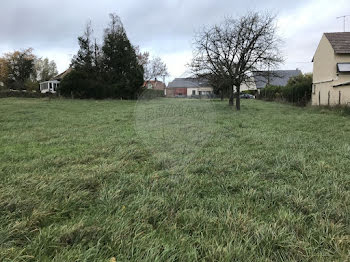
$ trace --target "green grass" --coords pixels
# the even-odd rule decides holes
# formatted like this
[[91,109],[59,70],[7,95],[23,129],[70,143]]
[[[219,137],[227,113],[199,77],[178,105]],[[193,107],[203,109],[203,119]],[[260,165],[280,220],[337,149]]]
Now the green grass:
[[228,108],[225,102],[170,100],[145,101],[138,103],[130,101],[89,101],[22,99],[0,99],[0,261],[109,261],[113,258],[118,261],[349,261],[350,255],[350,118],[334,112],[258,101],[243,101],[242,111],[238,113]]

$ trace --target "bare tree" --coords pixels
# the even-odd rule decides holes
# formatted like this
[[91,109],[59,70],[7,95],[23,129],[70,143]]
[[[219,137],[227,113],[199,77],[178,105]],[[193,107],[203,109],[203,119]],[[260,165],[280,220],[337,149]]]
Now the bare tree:
[[169,75],[166,64],[162,61],[160,57],[156,57],[154,58],[148,62],[144,68],[145,76],[145,80],[149,80],[154,79],[161,76],[167,76]]
[[228,87],[229,98],[229,105],[233,106],[234,102],[234,86],[237,90],[236,107],[240,111],[240,87],[243,82],[249,85],[252,80],[252,72],[256,71],[260,71],[276,66],[283,61],[279,48],[281,42],[276,33],[275,17],[269,14],[249,13],[237,19],[227,18],[222,24],[213,26],[202,30],[196,34],[194,42],[194,57],[191,66],[192,71],[198,76],[209,76],[217,81],[220,81],[219,86]]
[[169,76],[168,70],[166,64],[162,61],[160,57],[153,57],[151,60],[149,52],[141,52],[139,46],[134,46],[135,52],[136,50],[137,57],[139,64],[143,66],[144,70],[144,80],[147,81],[163,76],[163,77],[168,76]]

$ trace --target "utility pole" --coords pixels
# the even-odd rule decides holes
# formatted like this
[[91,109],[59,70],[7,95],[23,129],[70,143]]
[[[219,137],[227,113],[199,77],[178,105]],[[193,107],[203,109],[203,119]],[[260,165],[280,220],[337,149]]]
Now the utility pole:
[[350,15],[343,15],[345,16],[340,16],[336,18],[339,19],[343,19],[343,31],[346,32],[346,18],[349,17],[350,17]]

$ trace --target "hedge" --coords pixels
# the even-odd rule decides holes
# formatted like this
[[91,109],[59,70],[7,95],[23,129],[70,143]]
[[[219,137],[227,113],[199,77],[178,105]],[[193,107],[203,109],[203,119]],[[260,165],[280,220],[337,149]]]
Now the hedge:
[[139,98],[140,99],[152,99],[161,97],[165,97],[164,90],[159,90],[147,89],[143,89],[143,90],[140,95]]
[[49,93],[43,94],[39,92],[27,92],[21,91],[3,90],[5,91],[0,91],[0,98],[16,97],[23,98],[44,98],[49,97],[53,98],[54,97],[58,97],[56,96],[58,95]]
[[304,106],[308,104],[311,100],[312,88],[312,75],[299,75],[301,76],[292,77],[288,82],[287,86],[267,86],[266,88],[262,89],[258,98],[265,100],[272,101],[280,101],[292,103],[297,105]]

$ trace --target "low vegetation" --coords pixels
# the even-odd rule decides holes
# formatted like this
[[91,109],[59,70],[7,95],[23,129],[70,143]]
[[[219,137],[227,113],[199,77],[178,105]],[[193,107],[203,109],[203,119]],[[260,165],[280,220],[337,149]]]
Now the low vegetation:
[[268,86],[261,91],[259,98],[264,100],[273,101],[281,101],[291,103],[302,106],[306,105],[310,102],[312,93],[312,84],[313,82],[311,73],[310,74],[302,75],[290,78],[288,82],[287,86]]
[[337,113],[262,101],[242,101],[243,111],[235,112],[222,101],[163,99],[148,101],[101,101],[4,98],[0,102],[0,261],[348,261],[350,253],[350,164],[350,119]]

